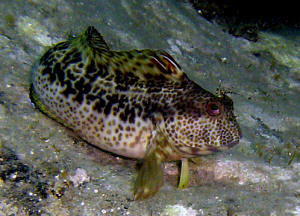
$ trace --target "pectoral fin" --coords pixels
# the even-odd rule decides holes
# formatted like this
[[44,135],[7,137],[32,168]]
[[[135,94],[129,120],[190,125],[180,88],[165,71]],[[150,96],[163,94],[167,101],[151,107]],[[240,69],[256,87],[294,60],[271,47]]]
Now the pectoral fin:
[[139,171],[134,187],[134,200],[141,200],[146,199],[152,196],[157,193],[159,189],[163,184],[163,163],[166,158],[162,152],[162,146],[166,141],[165,137],[159,132],[156,132],[153,136],[148,145],[149,148],[143,161],[142,167]]
[[143,162],[141,169],[139,171],[138,176],[135,183],[134,190],[134,199],[137,200],[143,200],[148,198],[156,194],[159,189],[163,184],[163,162],[159,156],[158,158],[157,152],[154,150],[147,155]]

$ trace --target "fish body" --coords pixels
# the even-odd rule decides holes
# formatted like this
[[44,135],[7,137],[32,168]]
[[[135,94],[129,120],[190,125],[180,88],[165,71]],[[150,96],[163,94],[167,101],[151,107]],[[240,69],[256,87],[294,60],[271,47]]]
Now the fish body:
[[233,113],[233,101],[226,95],[217,96],[205,90],[189,79],[175,60],[167,52],[159,50],[142,50],[116,51],[110,50],[103,38],[94,27],[89,27],[78,36],[59,43],[50,48],[39,60],[32,70],[30,95],[32,100],[41,111],[72,130],[88,142],[103,149],[125,157],[142,159],[143,163],[135,184],[135,199],[144,199],[154,195],[162,184],[162,165],[164,161],[173,160],[181,160],[227,149],[238,143],[240,138],[240,130]]

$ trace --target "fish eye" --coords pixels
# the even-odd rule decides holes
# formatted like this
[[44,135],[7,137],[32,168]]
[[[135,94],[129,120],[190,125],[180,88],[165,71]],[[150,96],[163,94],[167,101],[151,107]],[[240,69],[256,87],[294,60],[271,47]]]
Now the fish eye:
[[215,116],[219,115],[222,111],[223,109],[222,104],[216,101],[211,101],[207,103],[206,108],[206,112],[211,116]]

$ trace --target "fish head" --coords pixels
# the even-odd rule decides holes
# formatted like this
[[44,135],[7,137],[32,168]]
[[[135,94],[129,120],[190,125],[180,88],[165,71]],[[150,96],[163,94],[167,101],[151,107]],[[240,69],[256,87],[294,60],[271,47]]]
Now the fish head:
[[226,95],[216,96],[202,89],[193,93],[176,105],[173,112],[172,110],[165,120],[165,129],[164,131],[169,143],[180,153],[189,157],[193,157],[199,155],[204,155],[220,151],[226,150],[235,145],[238,144],[241,136],[241,131],[233,111],[233,101]]

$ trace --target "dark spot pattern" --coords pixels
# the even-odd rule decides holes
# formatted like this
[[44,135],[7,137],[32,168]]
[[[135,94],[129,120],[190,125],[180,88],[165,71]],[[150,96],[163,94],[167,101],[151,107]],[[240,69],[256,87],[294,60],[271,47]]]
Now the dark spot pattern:
[[112,106],[118,103],[119,99],[119,96],[116,94],[112,94],[114,95],[107,95],[106,98],[107,102],[105,106],[104,111],[103,111],[106,116],[108,116],[111,112]]
[[88,74],[97,72],[97,68],[94,60],[91,60],[90,64],[87,65],[86,70],[86,71]]

